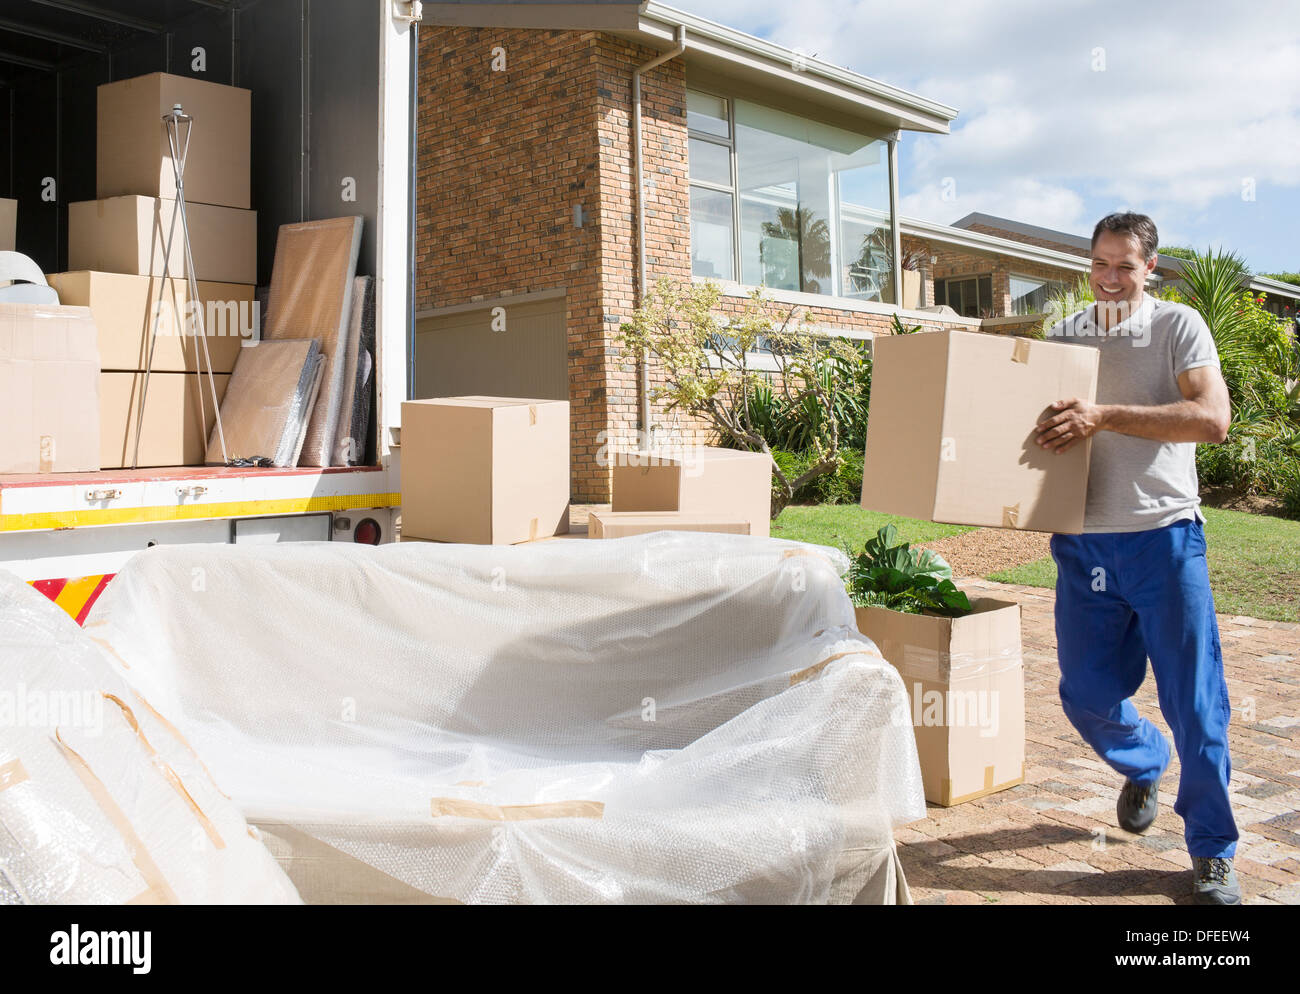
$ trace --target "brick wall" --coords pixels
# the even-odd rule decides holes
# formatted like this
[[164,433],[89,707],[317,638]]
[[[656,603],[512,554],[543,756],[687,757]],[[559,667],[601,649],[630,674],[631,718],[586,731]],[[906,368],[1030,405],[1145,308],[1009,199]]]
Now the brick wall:
[[[1068,269],[1001,256],[974,252],[932,240],[906,237],[903,244],[920,250],[927,261],[924,266],[925,278],[922,285],[923,306],[935,303],[935,281],[951,277],[980,276],[988,275],[992,277],[992,317],[1008,316],[1012,313],[1011,302],[1010,278],[1013,274],[1073,284],[1082,274]],[[937,260],[933,263],[928,261],[932,257]]]
[[[572,422],[572,491],[575,501],[608,502],[610,470],[597,459],[602,446],[634,441],[638,424],[639,357],[625,354],[618,344],[619,324],[631,314],[636,300],[635,207],[631,131],[631,77],[633,69],[658,54],[610,34],[433,27],[421,31],[421,50],[416,239],[416,308],[422,311],[556,288],[564,288]],[[676,59],[643,76],[643,146],[648,284],[660,276],[690,279],[690,226],[684,68]],[[842,310],[829,305],[800,308],[807,323],[889,334],[889,315]],[[666,413],[656,404],[650,420],[698,442],[713,441],[708,426]],[[583,204],[590,218],[580,229],[573,224],[573,205]],[[492,71],[493,48],[505,49],[506,70]],[[929,329],[949,326],[934,317],[906,321]],[[727,297],[723,313],[739,313],[744,301]],[[651,364],[651,387],[664,384],[663,370]]]
[[[416,242],[416,312],[555,288],[565,289],[573,452],[592,452],[606,421],[606,367],[600,336],[602,308],[599,273],[602,246],[598,220],[579,228],[572,223],[575,203],[596,215],[600,204],[601,164],[593,99],[597,78],[598,37],[595,33],[431,27],[421,31]],[[598,475],[586,461],[575,457],[572,484],[575,498],[600,493]],[[494,47],[504,49],[505,71],[493,71]]]

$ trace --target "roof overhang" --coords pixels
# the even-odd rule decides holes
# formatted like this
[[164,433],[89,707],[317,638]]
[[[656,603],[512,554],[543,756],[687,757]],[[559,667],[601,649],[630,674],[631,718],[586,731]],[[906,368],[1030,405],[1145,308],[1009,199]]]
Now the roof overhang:
[[947,134],[957,109],[685,12],[654,2],[646,4],[634,29],[612,32],[663,53],[676,47],[678,28],[684,28],[686,49],[683,57],[688,68],[709,77],[722,78],[744,87],[744,92],[828,121],[878,134],[889,134],[903,130]]
[[1300,286],[1291,284],[1265,277],[1252,276],[1248,284],[1250,289],[1259,291],[1275,297],[1285,297],[1293,300],[1300,301]]
[[1086,274],[1090,268],[1090,260],[1085,257],[966,229],[943,225],[914,218],[899,217],[899,226],[902,234],[940,242],[975,253],[1012,258]]
[[635,30],[646,3],[642,0],[571,0],[564,2],[549,0],[447,0],[432,2],[423,2],[423,20],[438,25],[567,30]]

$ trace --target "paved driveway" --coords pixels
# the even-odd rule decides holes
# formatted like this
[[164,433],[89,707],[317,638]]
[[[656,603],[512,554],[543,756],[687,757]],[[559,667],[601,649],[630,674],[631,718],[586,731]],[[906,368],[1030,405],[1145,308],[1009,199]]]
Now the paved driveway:
[[[1114,802],[1123,780],[1095,757],[1065,718],[1059,706],[1052,591],[968,578],[957,582],[970,593],[989,592],[1022,604],[1026,702],[1026,782],[1014,788],[951,808],[928,807],[929,819],[897,830],[896,838],[914,900],[920,903],[981,904],[1186,903],[1191,884],[1190,861],[1184,847],[1181,822],[1172,809],[1180,769],[1176,759],[1162,783],[1160,816],[1148,832],[1136,837],[1118,828]],[[1246,903],[1300,903],[1300,624],[1219,615],[1228,687],[1234,710],[1230,729],[1234,807],[1241,838],[1235,863]],[[1157,707],[1154,681],[1150,676],[1133,701],[1168,736],[1169,732]]]

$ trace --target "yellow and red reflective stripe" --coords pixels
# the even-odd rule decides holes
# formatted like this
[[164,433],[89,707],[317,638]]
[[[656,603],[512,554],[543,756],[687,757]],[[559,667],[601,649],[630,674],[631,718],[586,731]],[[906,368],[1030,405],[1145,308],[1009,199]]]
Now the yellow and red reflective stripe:
[[73,578],[62,578],[31,581],[30,585],[45,595],[74,619],[78,625],[83,624],[92,606],[115,574],[108,574]]

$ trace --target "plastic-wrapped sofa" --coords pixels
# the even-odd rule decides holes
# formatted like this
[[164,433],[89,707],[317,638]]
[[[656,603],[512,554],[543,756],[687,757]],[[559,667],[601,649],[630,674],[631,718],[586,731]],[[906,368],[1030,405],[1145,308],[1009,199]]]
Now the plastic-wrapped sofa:
[[909,898],[892,839],[893,827],[924,817],[924,801],[905,688],[896,672],[857,630],[840,574],[847,564],[835,550],[740,536],[665,532],[613,541],[560,540],[505,547],[404,543],[376,548],[339,543],[153,548],[133,558],[101,596],[84,627],[131,683],[176,724],[263,837],[308,902],[905,902]]

